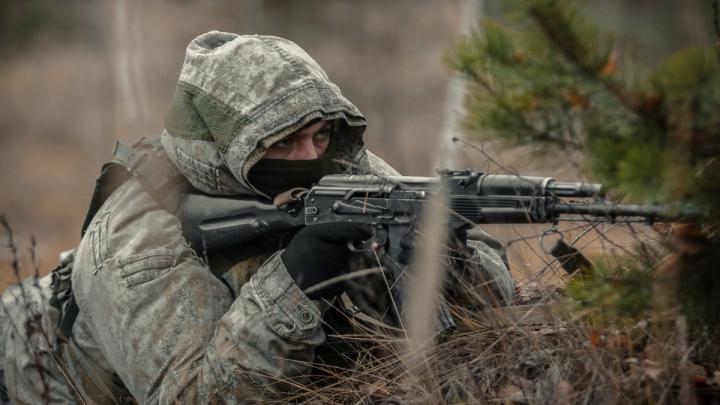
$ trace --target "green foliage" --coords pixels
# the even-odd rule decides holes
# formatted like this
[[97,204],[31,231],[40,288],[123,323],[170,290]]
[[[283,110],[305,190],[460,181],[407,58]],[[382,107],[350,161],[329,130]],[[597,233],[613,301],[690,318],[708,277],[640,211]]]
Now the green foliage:
[[636,257],[624,258],[621,263],[602,262],[596,263],[588,274],[579,274],[572,278],[566,287],[569,297],[573,299],[573,305],[579,310],[588,311],[595,320],[604,321],[616,321],[624,317],[633,323],[642,318],[647,316],[652,307],[652,295],[653,285],[651,272],[647,268],[647,263]]
[[666,242],[674,254],[656,275],[653,270],[662,254],[656,251],[653,260],[640,260],[636,257],[615,258],[616,262],[597,263],[591,273],[573,278],[568,285],[568,293],[578,307],[595,319],[625,325],[649,314],[653,304],[667,303],[674,310],[680,308],[688,321],[692,340],[704,344],[695,351],[696,356],[720,365],[720,304],[716,297],[720,284],[720,274],[717,270],[720,246],[720,44],[686,49],[653,66],[643,66],[635,61],[624,60],[613,39],[596,28],[583,16],[577,3],[570,0],[524,0],[513,2],[515,12],[500,23],[490,20],[458,46],[453,62],[454,68],[466,76],[470,84],[467,127],[480,137],[501,139],[543,147],[551,147],[583,153],[585,173],[624,195],[624,202],[661,203],[671,205],[675,202],[694,203],[709,213],[703,224],[674,231]]
[[526,0],[515,3],[515,13],[503,24],[490,20],[482,22],[482,28],[459,45],[452,62],[455,69],[468,77],[471,87],[468,103],[468,128],[483,138],[503,138],[514,142],[584,151],[587,173],[625,194],[628,200],[647,202],[689,200],[708,205],[714,213],[720,205],[720,193],[707,191],[718,189],[718,156],[720,149],[720,67],[718,52],[710,47],[687,50],[672,57],[648,74],[630,80],[614,40],[594,27],[582,14],[576,2],[569,0]]

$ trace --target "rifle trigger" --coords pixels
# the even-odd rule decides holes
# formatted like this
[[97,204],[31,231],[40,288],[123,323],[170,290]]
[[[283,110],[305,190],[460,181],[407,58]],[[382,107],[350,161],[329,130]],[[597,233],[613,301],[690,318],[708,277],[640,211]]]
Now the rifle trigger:
[[354,253],[375,252],[379,250],[384,246],[385,242],[384,234],[382,232],[378,232],[374,227],[374,234],[370,239],[358,242],[357,244],[353,241],[348,241],[347,246],[350,251]]

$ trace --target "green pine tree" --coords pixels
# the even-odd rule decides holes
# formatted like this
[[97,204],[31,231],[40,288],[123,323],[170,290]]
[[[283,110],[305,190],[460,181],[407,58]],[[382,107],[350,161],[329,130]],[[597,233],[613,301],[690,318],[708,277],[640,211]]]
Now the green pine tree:
[[720,144],[720,56],[720,47],[690,49],[672,57],[649,74],[631,79],[611,37],[600,33],[580,12],[575,2],[568,0],[525,0],[510,22],[484,21],[480,30],[460,44],[453,61],[454,67],[468,78],[472,86],[468,107],[468,127],[482,136],[584,152],[588,162],[586,169],[589,174],[626,194],[629,199],[642,202],[697,201],[712,209],[716,218],[720,199],[718,176]]
[[[582,153],[585,173],[608,186],[628,202],[672,204],[678,202],[697,204],[709,213],[703,223],[674,233],[671,246],[675,253],[671,265],[662,269],[663,276],[672,275],[683,311],[691,322],[695,336],[712,334],[716,348],[720,315],[720,272],[716,270],[720,259],[720,100],[720,42],[683,50],[658,65],[632,69],[642,63],[624,59],[616,42],[584,16],[577,2],[569,0],[525,0],[512,3],[516,6],[503,20],[483,20],[480,29],[465,39],[458,47],[452,60],[453,67],[467,78],[470,88],[467,104],[467,127],[475,136]],[[613,281],[614,287],[597,287],[597,283],[586,281],[569,289],[584,304],[607,303],[607,292],[617,291],[625,265],[614,270],[605,268],[596,273]],[[627,279],[633,283],[660,277],[638,277],[638,271],[653,272],[653,265],[640,261],[644,266],[630,265],[633,270]],[[648,308],[649,288],[641,288],[643,297],[633,297],[639,308]],[[620,306],[627,305],[628,294],[615,294]],[[636,313],[623,308],[616,313]],[[588,291],[594,286],[602,291]]]

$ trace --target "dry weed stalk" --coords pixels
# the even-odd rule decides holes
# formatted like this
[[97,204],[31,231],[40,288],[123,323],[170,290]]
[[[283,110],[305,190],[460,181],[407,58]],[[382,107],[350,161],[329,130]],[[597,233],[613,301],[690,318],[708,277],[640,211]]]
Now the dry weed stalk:
[[[13,328],[15,334],[29,337],[24,342],[27,352],[32,355],[38,377],[41,387],[42,397],[45,403],[49,403],[49,389],[47,372],[43,364],[41,351],[37,345],[38,340],[50,342],[42,327],[42,315],[39,309],[29,297],[33,292],[27,290],[27,284],[23,283],[21,267],[18,252],[18,247],[15,241],[12,228],[4,216],[0,216],[0,224],[4,230],[7,238],[6,248],[10,251],[11,259],[11,269],[15,278],[17,288],[13,289],[14,299],[19,301],[23,308],[26,320],[23,325],[16,325],[13,321],[4,300],[0,300],[4,317],[6,318],[5,324]],[[35,241],[34,236],[31,240],[30,252],[34,269],[31,285],[42,298],[42,292],[39,286],[39,270],[35,256]],[[25,332],[20,332],[22,327]],[[3,329],[1,333],[7,333]],[[5,342],[4,336],[1,342]]]
[[[36,252],[37,242],[34,236],[31,237],[28,251],[32,268],[32,276],[26,280],[22,278],[22,267],[17,245],[12,228],[4,216],[0,216],[0,224],[5,232],[7,243],[3,248],[10,250],[10,266],[15,282],[7,291],[0,302],[2,323],[0,328],[2,348],[2,361],[5,362],[5,343],[8,332],[18,336],[25,336],[22,342],[26,354],[30,355],[34,365],[33,369],[37,376],[36,382],[40,384],[40,396],[43,403],[51,403],[49,379],[53,378],[47,367],[56,367],[74,394],[78,402],[82,404],[87,403],[68,374],[64,362],[52,350],[56,346],[55,337],[49,335],[47,331],[43,326],[43,313],[47,310],[43,307],[50,301],[40,284],[40,264],[37,259]],[[8,306],[6,300],[11,300],[17,303],[22,313],[19,317],[16,312],[13,317]],[[1,392],[0,395],[7,400],[8,392]],[[24,319],[23,324],[17,324],[15,319]],[[3,364],[1,376],[4,380],[4,373],[5,369]]]

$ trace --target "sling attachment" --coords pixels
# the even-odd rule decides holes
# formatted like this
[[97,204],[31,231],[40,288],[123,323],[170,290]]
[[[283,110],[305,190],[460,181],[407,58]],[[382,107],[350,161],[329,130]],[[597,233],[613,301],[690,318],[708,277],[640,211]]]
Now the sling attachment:
[[309,189],[297,187],[299,188],[293,188],[282,193],[276,196],[273,200],[273,205],[281,209],[289,205],[297,202],[301,200],[307,193]]
[[[175,215],[180,207],[180,195],[191,188],[189,183],[168,159],[158,137],[151,139],[142,138],[131,147],[116,140],[113,152],[113,159],[103,165],[100,175],[97,179],[95,189],[81,231],[82,237],[93,219],[109,196],[131,177],[137,178],[145,189],[162,208]],[[52,295],[49,303],[59,310],[61,315],[57,329],[59,338],[66,340],[71,337],[73,325],[79,313],[79,309],[72,293],[71,277],[74,258],[74,250],[61,259],[61,263],[52,273]]]

